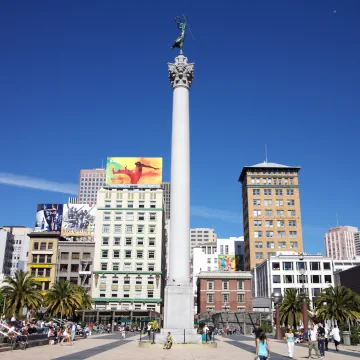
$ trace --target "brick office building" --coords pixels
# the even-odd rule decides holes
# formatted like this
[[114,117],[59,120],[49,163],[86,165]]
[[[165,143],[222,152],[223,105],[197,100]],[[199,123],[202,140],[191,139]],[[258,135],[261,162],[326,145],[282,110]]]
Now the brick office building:
[[198,314],[206,312],[237,311],[252,311],[251,286],[251,282],[252,276],[250,272],[200,272],[198,276],[197,285],[197,304]]

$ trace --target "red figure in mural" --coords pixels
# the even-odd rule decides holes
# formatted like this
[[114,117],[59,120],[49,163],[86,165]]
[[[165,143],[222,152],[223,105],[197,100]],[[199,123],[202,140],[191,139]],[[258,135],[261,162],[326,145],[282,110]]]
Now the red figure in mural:
[[137,184],[140,179],[142,175],[142,168],[150,168],[156,170],[160,169],[147,165],[140,163],[142,162],[137,162],[135,164],[136,166],[135,170],[129,170],[127,169],[127,165],[123,166],[126,168],[121,170],[115,171],[113,167],[112,172],[114,175],[119,174],[124,174],[129,176],[131,181],[131,184]]

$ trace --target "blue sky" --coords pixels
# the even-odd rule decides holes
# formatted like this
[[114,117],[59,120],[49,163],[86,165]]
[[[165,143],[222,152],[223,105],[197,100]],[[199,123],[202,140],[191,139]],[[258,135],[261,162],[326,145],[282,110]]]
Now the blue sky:
[[[79,169],[98,167],[107,156],[162,156],[164,160],[164,179],[169,181],[172,91],[167,78],[167,62],[172,61],[177,54],[169,48],[178,34],[174,21],[175,15],[186,13],[196,40],[186,38],[185,53],[195,64],[195,77],[191,91],[191,198],[193,227],[214,227],[220,237],[242,235],[241,188],[237,180],[243,166],[265,161],[264,144],[268,145],[269,161],[289,165],[301,165],[300,184],[305,251],[314,253],[323,251],[323,235],[327,228],[336,225],[336,211],[341,225],[360,226],[359,210],[360,196],[358,189],[360,173],[359,161],[360,77],[360,4],[357,0],[339,1],[206,1],[172,1],[36,1],[4,1],[0,3],[0,118],[1,122],[0,181],[0,224],[34,225],[36,203],[67,201],[68,195],[48,190],[71,191],[77,183]],[[15,183],[47,189],[43,190],[10,185]]]

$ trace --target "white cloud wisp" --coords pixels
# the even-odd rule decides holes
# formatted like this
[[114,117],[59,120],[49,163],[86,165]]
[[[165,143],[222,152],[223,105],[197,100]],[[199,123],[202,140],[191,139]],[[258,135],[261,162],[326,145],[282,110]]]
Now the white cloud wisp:
[[26,176],[23,176],[6,173],[0,173],[0,184],[4,184],[8,185],[21,187],[26,188],[30,188],[61,193],[74,195],[78,193],[78,187],[76,184],[62,183]]
[[212,219],[215,219],[220,220],[226,222],[239,224],[242,220],[241,215],[240,213],[235,213],[235,212],[218,209],[201,206],[191,206],[191,215],[194,216]]

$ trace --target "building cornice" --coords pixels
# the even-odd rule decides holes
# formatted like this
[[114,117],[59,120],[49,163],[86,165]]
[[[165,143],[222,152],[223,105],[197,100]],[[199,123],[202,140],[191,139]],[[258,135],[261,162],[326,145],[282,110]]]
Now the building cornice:
[[160,299],[148,298],[93,298],[92,301],[95,302],[113,302],[132,303],[162,303],[163,299],[159,298]]
[[97,210],[107,210],[109,211],[114,210],[118,211],[122,210],[131,211],[162,211],[165,209],[159,208],[107,208],[101,207],[103,208],[97,208]]
[[103,271],[99,270],[101,271],[93,271],[94,274],[102,275],[113,274],[118,274],[135,275],[162,275],[162,272],[150,272],[132,271]]
[[205,279],[252,279],[252,275],[250,271],[248,272],[244,271],[232,272],[218,271],[220,272],[201,272],[197,275],[198,279],[198,280]]

